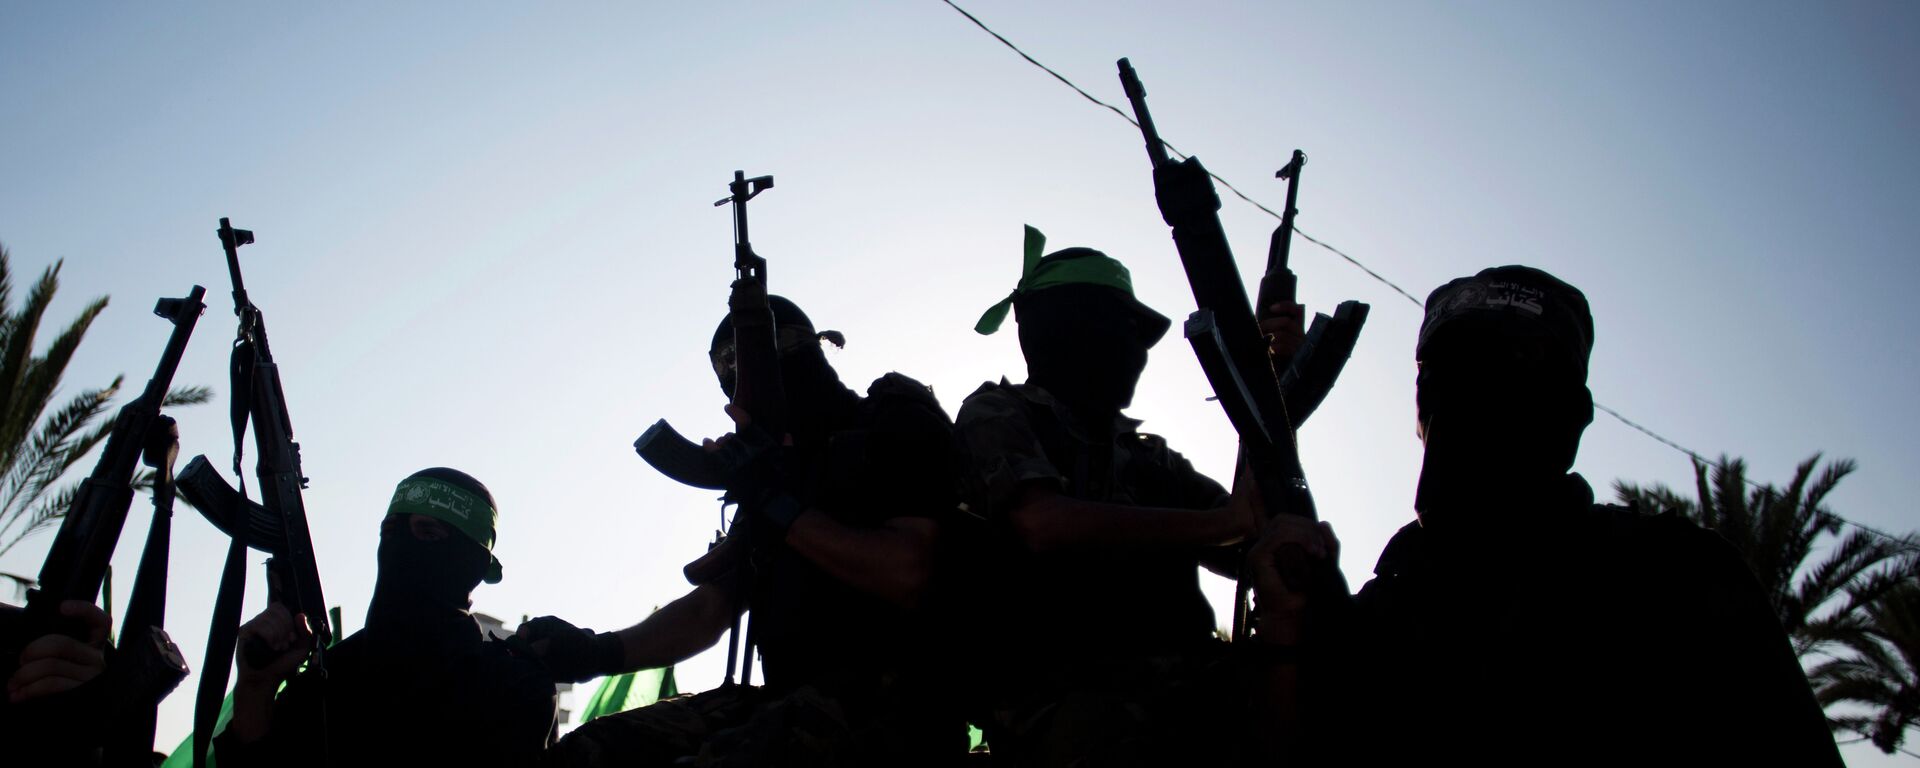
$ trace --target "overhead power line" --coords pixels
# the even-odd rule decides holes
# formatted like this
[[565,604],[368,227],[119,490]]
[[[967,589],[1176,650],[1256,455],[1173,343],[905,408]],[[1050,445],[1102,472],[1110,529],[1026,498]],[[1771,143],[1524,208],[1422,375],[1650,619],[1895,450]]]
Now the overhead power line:
[[[1134,117],[1116,106],[1095,96],[1065,76],[1036,59],[952,0],[941,0],[947,5],[1029,63],[1045,72],[1088,101],[1109,111],[1138,128],[1139,124]],[[1412,303],[1415,307],[1424,309],[1424,303],[1399,285],[1344,251],[1307,233],[1296,226],[1293,232],[1309,242],[1337,256]],[[1627,417],[1614,408],[1596,402],[1594,407],[1624,425],[1705,465],[1725,470],[1725,466]],[[1208,176],[1242,200],[1277,220],[1284,219],[1279,213],[1243,192],[1217,173],[1209,171]],[[1910,542],[1906,537],[1897,537],[1874,528],[1834,515],[1844,522],[1867,532],[1900,542]],[[1183,159],[1190,156],[1162,138],[1162,143],[1171,154]],[[1758,488],[1764,484],[1743,477],[1748,485]]]
[[[1108,110],[1138,128],[1139,124],[1133,116],[1115,106],[1093,95],[1063,75],[1040,62],[951,0],[941,0],[960,14],[1031,64],[1047,73],[1092,103]],[[1304,239],[1340,257],[1405,298],[1418,308],[1422,306],[1421,300],[1348,254],[1302,231],[1296,226],[1294,231]],[[1244,201],[1276,219],[1282,218],[1280,214],[1243,192],[1226,179],[1210,171],[1209,176]],[[1163,139],[1161,143],[1174,155],[1183,159],[1189,155]]]

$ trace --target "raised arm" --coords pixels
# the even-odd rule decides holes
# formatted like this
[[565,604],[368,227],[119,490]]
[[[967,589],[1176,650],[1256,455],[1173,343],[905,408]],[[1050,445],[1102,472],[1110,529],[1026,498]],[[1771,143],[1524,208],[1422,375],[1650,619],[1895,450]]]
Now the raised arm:
[[596,633],[548,615],[523,622],[516,635],[546,667],[556,681],[583,682],[598,677],[677,664],[715,645],[745,606],[729,586],[717,582],[700,586],[656,611],[640,623],[614,632]]

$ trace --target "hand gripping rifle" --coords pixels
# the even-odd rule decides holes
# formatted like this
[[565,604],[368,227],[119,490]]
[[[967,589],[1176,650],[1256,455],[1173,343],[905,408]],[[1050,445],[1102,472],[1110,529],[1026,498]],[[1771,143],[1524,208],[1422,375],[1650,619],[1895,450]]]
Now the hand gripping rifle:
[[[727,491],[727,499],[739,505],[729,530],[717,538],[709,555],[686,566],[688,580],[699,585],[736,571],[752,554],[749,527],[757,512],[760,479],[752,475],[757,459],[775,448],[787,425],[785,396],[780,374],[775,323],[768,299],[766,260],[754,252],[749,237],[746,202],[774,185],[772,176],[748,178],[736,170],[727,197],[715,202],[715,207],[732,203],[735,276],[728,301],[735,342],[736,376],[731,402],[751,415],[751,428],[738,431],[720,450],[710,452],[684,438],[663,419],[651,426],[634,444],[638,454],[654,468],[674,480],[695,487]],[[731,686],[739,655],[740,621],[736,618],[729,636],[726,683]],[[746,635],[741,684],[750,684],[754,637],[750,624]]]
[[[262,313],[247,296],[237,255],[238,247],[255,242],[251,231],[231,228],[228,218],[221,218],[218,233],[227,259],[238,326],[230,370],[232,377],[231,419],[234,439],[234,471],[241,477],[243,442],[248,422],[252,421],[257,454],[256,469],[262,492],[261,504],[246,499],[243,479],[240,491],[227,485],[203,454],[192,459],[179,477],[180,493],[213,524],[231,537],[209,636],[206,660],[196,699],[193,757],[196,768],[203,766],[224,697],[237,639],[245,580],[245,552],[250,547],[268,553],[268,600],[283,603],[292,614],[306,616],[315,638],[306,665],[324,680],[326,671],[323,647],[332,634],[312,546],[302,493],[307,481],[301,470],[299,445],[295,442],[278,371],[271,352]],[[266,648],[241,649],[251,659],[264,659]]]
[[[1280,376],[1275,370],[1217,214],[1221,205],[1208,172],[1195,157],[1173,162],[1145,104],[1145,91],[1127,58],[1118,60],[1119,75],[1143,135],[1152,165],[1156,202],[1171,231],[1198,306],[1183,328],[1217,397],[1240,438],[1242,466],[1250,472],[1268,508],[1283,513],[1318,518],[1294,440],[1294,430],[1327,394],[1350,352],[1369,307],[1354,301],[1343,302],[1333,317],[1317,315],[1306,343]],[[1262,313],[1272,304],[1294,301],[1295,278],[1287,266],[1298,177],[1306,159],[1298,150],[1280,176],[1289,180],[1288,205],[1273,239],[1259,297]],[[1251,633],[1247,597],[1250,586],[1243,569],[1236,591],[1233,638],[1241,641]]]
[[[80,632],[58,613],[59,604],[70,599],[92,602],[97,598],[131,506],[135,473],[142,461],[157,470],[152,493],[155,510],[123,628],[105,679],[107,705],[101,737],[108,765],[147,764],[151,758],[157,705],[187,674],[187,666],[162,626],[172,499],[171,466],[179,435],[173,420],[160,412],[185,348],[203,309],[204,289],[196,285],[186,298],[161,298],[153,311],[174,327],[155,372],[140,396],[119,409],[97,465],[79,488],[55,536],[38,578],[39,588],[30,591],[17,632],[0,639],[0,676],[11,677],[24,646],[45,634]],[[44,723],[18,706],[0,705],[0,727],[12,757],[27,766],[41,763],[36,746],[59,750],[52,732],[38,729],[50,726],[69,731],[71,723]]]

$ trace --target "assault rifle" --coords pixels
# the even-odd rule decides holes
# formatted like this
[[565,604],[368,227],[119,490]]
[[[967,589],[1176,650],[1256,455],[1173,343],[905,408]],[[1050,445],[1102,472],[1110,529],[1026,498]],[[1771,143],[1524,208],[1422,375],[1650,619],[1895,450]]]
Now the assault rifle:
[[[1172,161],[1146,106],[1144,87],[1127,59],[1118,60],[1120,78],[1142,132],[1153,169],[1156,202],[1172,234],[1198,307],[1183,328],[1217,397],[1240,438],[1242,466],[1249,470],[1269,509],[1316,519],[1317,515],[1294,440],[1294,430],[1320,403],[1343,367],[1367,315],[1368,305],[1344,301],[1333,316],[1317,315],[1305,343],[1283,372],[1276,372],[1217,214],[1221,205],[1209,174],[1196,157]],[[1268,263],[1259,295],[1261,313],[1274,303],[1293,302],[1296,280],[1286,264],[1293,230],[1297,182],[1306,157],[1296,149],[1292,161],[1278,175],[1289,181],[1286,211],[1270,245]],[[1248,582],[1243,569],[1236,591],[1233,636],[1245,640],[1251,630],[1247,609]]]
[[[204,288],[195,285],[187,297],[159,299],[154,311],[174,326],[155,372],[140,395],[119,410],[96,466],[74,496],[40,571],[37,588],[30,591],[16,630],[0,640],[0,677],[12,677],[21,652],[30,641],[49,634],[79,632],[57,613],[60,603],[69,600],[93,602],[98,596],[132,504],[134,475],[142,462],[156,469],[153,490],[154,514],[119,641],[106,677],[104,727],[99,731],[108,765],[150,764],[158,703],[175,688],[189,670],[162,626],[172,503],[171,464],[177,450],[178,428],[161,410],[185,348],[203,309]],[[12,758],[22,765],[40,765],[68,745],[54,744],[56,731],[70,731],[71,723],[52,723],[17,706],[0,705],[0,720]],[[68,717],[87,717],[93,713],[68,713]]]
[[[1369,305],[1351,300],[1340,303],[1332,316],[1317,312],[1301,346],[1288,362],[1279,379],[1284,405],[1296,431],[1314,413],[1333,387],[1351,355],[1369,312]],[[1262,313],[1275,304],[1296,302],[1297,279],[1288,264],[1293,233],[1299,177],[1308,157],[1296,148],[1289,163],[1276,172],[1276,177],[1287,180],[1288,185],[1282,222],[1275,230],[1270,241],[1266,269],[1260,282],[1257,311]]]
[[[746,202],[774,185],[772,176],[748,178],[736,170],[727,197],[715,202],[715,207],[732,203],[735,278],[731,285],[728,306],[734,334],[734,387],[730,401],[751,416],[752,428],[740,430],[718,450],[710,452],[684,438],[663,419],[651,426],[633,445],[643,459],[671,479],[700,488],[728,490],[727,499],[738,505],[729,530],[717,537],[708,554],[688,565],[684,571],[691,582],[700,585],[734,572],[751,553],[750,525],[758,511],[758,478],[750,476],[758,459],[776,447],[779,436],[786,434],[786,405],[779,365],[775,322],[768,300],[766,260],[754,252],[749,236]],[[725,683],[731,686],[739,655],[740,620],[736,617],[729,635]],[[750,624],[745,637],[741,684],[750,684],[755,639]]]
[[[195,768],[203,767],[225,693],[236,645],[245,585],[245,552],[250,548],[268,552],[268,601],[283,603],[291,613],[305,616],[314,634],[306,666],[325,680],[326,670],[323,648],[332,631],[315,561],[302,494],[308,480],[301,471],[299,445],[295,442],[278,371],[271,352],[262,313],[247,296],[237,255],[238,247],[255,242],[252,231],[232,228],[228,219],[222,217],[218,231],[231,278],[238,331],[231,358],[232,394],[230,413],[234,440],[234,471],[241,477],[244,434],[251,419],[257,452],[256,471],[262,490],[262,504],[248,501],[243,484],[238,492],[227,485],[203,455],[193,458],[178,478],[182,495],[231,540],[214,609],[203,673],[197,694],[192,748]],[[246,648],[247,658],[264,660],[265,648]]]

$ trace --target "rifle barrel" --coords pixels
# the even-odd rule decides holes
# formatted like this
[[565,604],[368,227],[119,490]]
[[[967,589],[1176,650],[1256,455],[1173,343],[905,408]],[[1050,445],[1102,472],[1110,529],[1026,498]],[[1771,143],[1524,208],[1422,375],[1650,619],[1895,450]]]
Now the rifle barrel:
[[1137,74],[1127,58],[1120,58],[1117,63],[1123,85],[1136,117],[1136,122],[1143,135],[1152,166],[1157,169],[1167,164],[1170,160],[1165,144],[1161,139],[1145,102],[1145,89]]
[[[1276,173],[1277,178],[1287,179],[1288,185],[1281,223],[1276,231],[1269,250],[1269,257],[1266,269],[1268,274],[1288,269],[1291,239],[1295,228],[1296,204],[1300,175],[1306,162],[1306,157],[1303,151],[1295,149],[1288,164]],[[1266,310],[1261,306],[1260,311]]]
[[243,245],[250,244],[254,241],[253,234],[250,230],[239,230],[232,227],[228,218],[222,217],[219,221],[221,227],[217,231],[225,252],[235,299],[236,314],[240,314],[248,303],[237,254],[238,248]]
[[198,317],[205,309],[204,299],[205,288],[195,285],[186,298],[162,298],[157,303],[153,314],[167,319],[175,325],[177,329],[184,325],[187,330],[183,333],[177,332],[170,336],[159,365],[143,391],[142,398],[148,400],[156,411],[164,400]]

